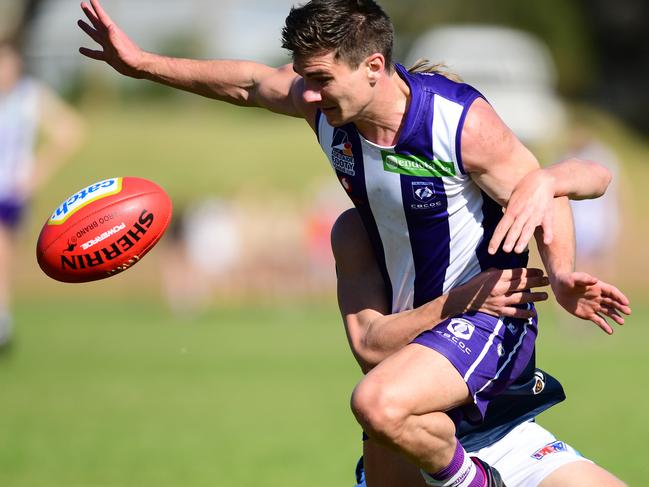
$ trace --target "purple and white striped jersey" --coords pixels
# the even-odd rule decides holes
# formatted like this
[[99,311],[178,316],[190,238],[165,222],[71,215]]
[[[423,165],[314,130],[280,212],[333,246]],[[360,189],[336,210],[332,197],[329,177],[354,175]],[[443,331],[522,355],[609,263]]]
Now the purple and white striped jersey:
[[396,65],[397,72],[409,84],[411,97],[399,139],[395,147],[382,147],[364,139],[353,123],[337,128],[331,126],[319,111],[316,120],[318,140],[331,163],[342,185],[359,211],[370,237],[391,296],[393,313],[420,306],[468,280],[484,269],[523,267],[527,264],[527,254],[519,255],[500,252],[493,256],[487,253],[488,242],[502,214],[501,207],[479,188],[462,167],[461,134],[466,115],[473,101],[482,95],[469,85],[454,82],[441,75],[409,72],[401,65]]

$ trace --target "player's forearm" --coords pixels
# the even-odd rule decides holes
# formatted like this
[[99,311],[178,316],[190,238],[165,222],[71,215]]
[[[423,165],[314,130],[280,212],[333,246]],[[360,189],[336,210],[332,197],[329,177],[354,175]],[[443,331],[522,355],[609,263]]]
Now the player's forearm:
[[596,198],[604,194],[612,178],[610,171],[603,166],[595,162],[572,158],[541,169],[553,178],[555,190],[555,197],[566,196],[574,200]]
[[561,197],[554,200],[554,221],[553,228],[554,236],[552,241],[549,245],[544,243],[541,227],[538,227],[535,233],[538,249],[549,277],[551,285],[558,275],[574,271],[575,261],[575,239],[573,219],[568,197]]
[[366,368],[371,368],[407,345],[422,332],[432,329],[438,324],[448,318],[468,310],[473,296],[463,292],[463,288],[459,288],[441,296],[415,309],[387,315],[376,314],[364,327],[365,331],[360,344],[362,358]]
[[242,106],[256,106],[254,99],[250,95],[255,86],[255,73],[262,66],[256,63],[244,61],[220,60],[199,60],[167,57],[149,53],[142,53],[142,59],[137,68],[138,77],[203,96]]

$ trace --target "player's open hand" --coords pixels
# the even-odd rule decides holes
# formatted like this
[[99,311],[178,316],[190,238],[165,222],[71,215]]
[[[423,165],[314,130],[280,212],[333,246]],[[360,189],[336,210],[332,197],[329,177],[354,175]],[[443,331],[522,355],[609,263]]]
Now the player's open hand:
[[135,78],[140,77],[138,68],[145,53],[114,23],[103,9],[98,0],[91,0],[91,5],[85,2],[81,3],[81,8],[92,25],[82,20],[78,20],[79,27],[90,37],[101,46],[101,50],[90,49],[83,47],[79,48],[80,53],[90,58],[103,61],[107,63],[120,73]]
[[554,180],[550,174],[542,169],[538,169],[531,172],[521,179],[514,189],[508,202],[507,207],[501,220],[495,229],[488,248],[489,254],[495,254],[502,243],[504,252],[511,252],[522,253],[526,248],[535,231],[536,227],[541,226],[543,230],[543,240],[546,245],[550,244],[553,238],[554,199],[555,195]]
[[624,315],[629,315],[631,311],[628,298],[617,288],[583,272],[573,272],[555,276],[552,282],[552,287],[556,298],[560,305],[570,313],[582,319],[592,321],[609,335],[613,333],[613,329],[608,322],[607,318],[620,325],[624,325]]
[[456,310],[467,311],[478,311],[497,316],[504,316],[525,319],[530,318],[536,315],[535,310],[528,306],[523,307],[519,305],[548,300],[548,293],[535,291],[532,289],[548,285],[549,281],[542,269],[530,268],[505,269],[507,270],[493,269],[484,271],[474,277],[465,284],[454,289],[449,293],[448,304]]

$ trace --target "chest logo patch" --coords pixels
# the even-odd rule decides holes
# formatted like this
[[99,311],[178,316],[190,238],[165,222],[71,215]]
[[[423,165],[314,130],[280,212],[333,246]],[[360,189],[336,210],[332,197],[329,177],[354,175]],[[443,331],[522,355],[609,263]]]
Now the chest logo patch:
[[412,182],[412,189],[414,198],[419,202],[423,203],[427,203],[434,199],[436,195],[434,185],[429,182]]
[[429,159],[421,156],[398,154],[382,150],[381,154],[383,161],[383,167],[385,171],[409,176],[428,177],[447,177],[456,176],[456,171],[453,162],[447,162],[435,159]]
[[336,128],[334,131],[331,150],[331,161],[333,166],[336,171],[346,174],[350,176],[355,176],[355,163],[353,155],[352,146],[347,133],[343,130]]

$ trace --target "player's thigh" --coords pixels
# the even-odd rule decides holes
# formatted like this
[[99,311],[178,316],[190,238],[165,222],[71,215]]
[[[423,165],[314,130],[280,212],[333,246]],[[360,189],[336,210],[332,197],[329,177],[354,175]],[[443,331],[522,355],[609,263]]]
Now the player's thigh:
[[437,351],[418,344],[410,344],[385,360],[366,375],[357,388],[355,394],[367,394],[379,404],[386,403],[396,405],[412,414],[424,414],[436,411],[444,411],[462,404],[470,399],[468,388],[461,375],[446,357]]
[[627,485],[601,467],[592,463],[584,461],[576,461],[564,465],[558,468],[544,479],[539,485],[539,487],[589,487],[593,486],[602,487],[624,487]]
[[399,454],[389,449],[370,439],[364,441],[363,454],[363,460],[365,472],[366,487],[427,487],[418,468],[404,458]]

